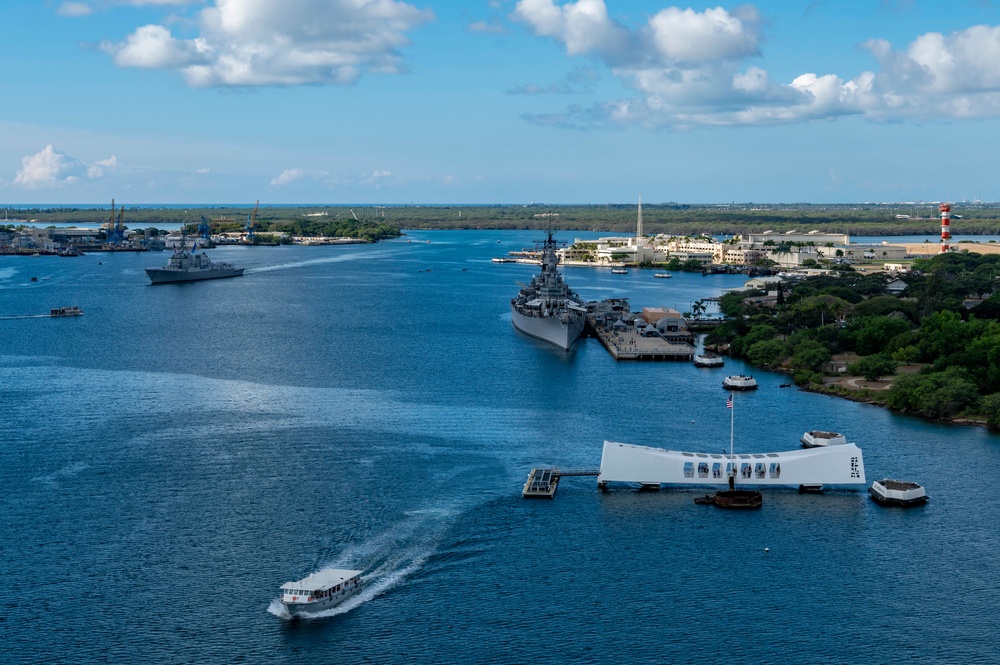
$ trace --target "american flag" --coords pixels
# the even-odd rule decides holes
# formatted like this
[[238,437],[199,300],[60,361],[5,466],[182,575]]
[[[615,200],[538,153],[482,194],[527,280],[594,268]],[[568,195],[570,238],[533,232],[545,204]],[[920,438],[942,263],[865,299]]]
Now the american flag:
[[731,394],[727,397],[726,408],[731,409],[733,408],[733,395]]

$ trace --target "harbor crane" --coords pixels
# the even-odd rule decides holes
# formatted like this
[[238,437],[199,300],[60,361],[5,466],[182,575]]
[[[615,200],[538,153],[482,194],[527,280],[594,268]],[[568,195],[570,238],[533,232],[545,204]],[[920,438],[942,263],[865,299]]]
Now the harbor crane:
[[122,205],[116,221],[115,214],[116,210],[115,201],[113,198],[112,203],[110,216],[108,222],[104,226],[107,242],[112,245],[120,245],[124,240],[124,233],[125,229],[123,217],[124,215],[124,206]]
[[257,200],[252,215],[248,215],[246,227],[247,235],[248,239],[252,241],[254,237],[254,231],[255,233],[257,215],[259,207],[259,200]]
[[211,240],[211,235],[210,226],[203,214],[200,218],[200,222],[198,226],[198,234],[205,240]]

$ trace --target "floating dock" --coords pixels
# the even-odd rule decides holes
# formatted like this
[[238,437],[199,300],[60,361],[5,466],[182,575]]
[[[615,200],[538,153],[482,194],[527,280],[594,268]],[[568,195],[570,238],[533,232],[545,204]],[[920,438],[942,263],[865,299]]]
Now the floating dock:
[[675,361],[691,361],[696,351],[691,344],[669,341],[659,336],[644,336],[633,327],[626,330],[616,330],[598,326],[593,316],[588,316],[586,326],[587,334],[598,339],[616,360]]
[[560,477],[567,476],[599,476],[600,468],[573,468],[561,469],[557,467],[532,468],[524,486],[522,494],[523,498],[554,498]]

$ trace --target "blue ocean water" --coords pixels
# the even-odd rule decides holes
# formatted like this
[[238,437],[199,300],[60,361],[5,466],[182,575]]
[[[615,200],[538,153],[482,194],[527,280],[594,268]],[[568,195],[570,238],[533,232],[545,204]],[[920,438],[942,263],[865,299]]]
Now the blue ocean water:
[[[242,279],[151,287],[141,269],[166,262],[167,254],[94,254],[77,258],[0,256],[0,316],[42,314],[52,307],[80,304],[84,317],[0,319],[0,586],[2,662],[133,663],[329,662],[348,663],[782,663],[997,662],[1000,559],[996,556],[1000,438],[976,428],[947,426],[899,416],[874,407],[778,387],[784,376],[755,372],[762,389],[736,398],[736,448],[746,451],[795,449],[805,429],[839,430],[863,447],[868,480],[887,476],[918,480],[933,497],[928,507],[906,511],[879,509],[860,491],[812,496],[770,491],[760,512],[734,513],[693,505],[694,491],[598,493],[593,478],[565,479],[554,501],[524,501],[519,491],[531,466],[597,466],[603,439],[715,452],[728,447],[729,425],[721,374],[752,371],[734,360],[723,370],[699,370],[685,363],[615,363],[595,340],[582,340],[568,355],[520,335],[511,327],[508,300],[537,268],[489,262],[491,257],[532,244],[538,232],[414,232],[397,241],[346,247],[219,248],[211,255],[249,268]],[[679,307],[743,283],[740,276],[683,274],[661,281],[645,270],[618,277],[605,270],[567,268],[566,280],[587,299],[627,295],[634,305]],[[368,582],[364,594],[318,619],[287,621],[274,613],[278,585],[328,566],[364,568]]]

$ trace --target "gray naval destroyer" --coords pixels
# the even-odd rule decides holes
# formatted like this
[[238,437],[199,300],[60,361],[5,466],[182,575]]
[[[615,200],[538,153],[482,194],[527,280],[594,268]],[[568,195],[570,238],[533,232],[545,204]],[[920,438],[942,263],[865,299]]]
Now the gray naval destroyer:
[[543,244],[540,274],[533,277],[530,283],[523,287],[516,297],[511,300],[512,320],[515,327],[521,332],[549,343],[568,351],[574,342],[583,333],[587,309],[581,303],[579,296],[567,286],[557,268],[556,244],[550,231]]
[[189,252],[182,238],[181,245],[169,260],[167,265],[161,268],[147,268],[145,271],[153,284],[184,282],[241,276],[245,269],[237,267],[225,262],[213,263],[204,252],[198,253],[196,244]]

